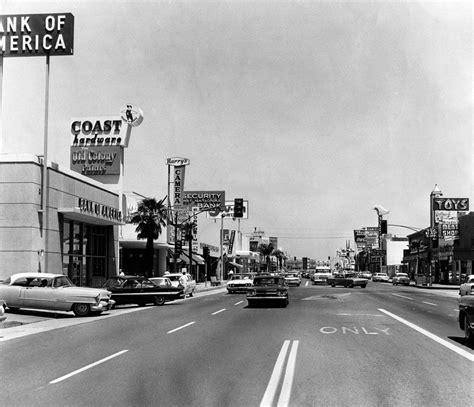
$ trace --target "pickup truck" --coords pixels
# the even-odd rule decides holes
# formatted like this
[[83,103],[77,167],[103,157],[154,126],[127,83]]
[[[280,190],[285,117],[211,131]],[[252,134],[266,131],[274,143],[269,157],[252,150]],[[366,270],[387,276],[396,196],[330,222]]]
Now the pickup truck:
[[335,274],[334,276],[327,279],[327,283],[333,287],[337,285],[341,285],[345,287],[349,287],[352,288],[356,286],[360,286],[361,288],[365,288],[369,280],[357,277],[354,273],[350,274]]

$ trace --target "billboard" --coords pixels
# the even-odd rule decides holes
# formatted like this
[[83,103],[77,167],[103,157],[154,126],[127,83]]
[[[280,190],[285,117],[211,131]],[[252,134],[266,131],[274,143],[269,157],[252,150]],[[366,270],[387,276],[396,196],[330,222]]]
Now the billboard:
[[101,146],[93,147],[77,147],[71,146],[71,152],[70,169],[84,175],[115,175],[120,174],[121,154],[121,146],[111,146],[105,147]]
[[54,14],[34,14],[0,15],[0,57],[43,56],[49,55],[50,56],[73,55],[74,45],[74,16],[70,13],[56,13]]
[[199,207],[201,210],[204,209],[223,208],[225,205],[225,191],[183,191],[183,205],[194,207]]

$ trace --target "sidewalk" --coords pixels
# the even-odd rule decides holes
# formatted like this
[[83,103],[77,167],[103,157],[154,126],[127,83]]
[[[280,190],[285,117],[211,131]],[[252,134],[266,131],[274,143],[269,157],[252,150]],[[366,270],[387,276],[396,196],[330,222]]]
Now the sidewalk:
[[431,285],[418,285],[414,284],[413,286],[417,288],[426,289],[431,289],[450,290],[455,290],[459,291],[459,285],[454,285],[440,284],[434,283]]

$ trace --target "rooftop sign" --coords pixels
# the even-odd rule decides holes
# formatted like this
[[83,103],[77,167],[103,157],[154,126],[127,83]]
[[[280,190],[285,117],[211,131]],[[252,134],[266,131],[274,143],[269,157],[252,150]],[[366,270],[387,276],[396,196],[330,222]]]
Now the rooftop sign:
[[0,56],[6,57],[58,55],[73,55],[74,41],[74,16],[70,13],[59,13],[57,14],[0,15]]

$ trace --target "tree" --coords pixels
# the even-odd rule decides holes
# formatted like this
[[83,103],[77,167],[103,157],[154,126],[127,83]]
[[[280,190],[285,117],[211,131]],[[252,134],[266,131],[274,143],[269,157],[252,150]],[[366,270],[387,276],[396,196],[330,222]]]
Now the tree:
[[265,259],[265,262],[267,270],[268,270],[268,266],[272,252],[274,251],[273,245],[271,243],[267,244],[266,243],[262,243],[258,245],[257,250]]
[[162,227],[166,227],[167,212],[167,208],[164,203],[166,199],[166,197],[158,201],[154,198],[145,198],[138,203],[137,211],[132,214],[130,222],[137,226],[135,230],[137,233],[137,239],[146,239],[146,245],[145,254],[147,266],[147,270],[145,270],[145,276],[148,277],[154,274],[153,266],[154,240],[158,239],[162,232]]
[[279,266],[279,270],[283,269],[282,268],[282,264],[284,259],[285,259],[285,255],[283,251],[282,250],[277,248],[273,250],[272,255],[274,255],[277,259]]

